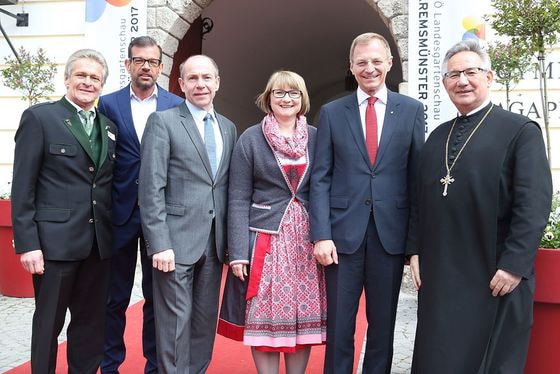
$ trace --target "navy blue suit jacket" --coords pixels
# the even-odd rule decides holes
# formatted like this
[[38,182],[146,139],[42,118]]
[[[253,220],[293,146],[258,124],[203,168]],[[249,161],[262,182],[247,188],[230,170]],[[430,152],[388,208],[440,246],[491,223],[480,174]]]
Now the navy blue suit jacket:
[[[117,226],[123,226],[129,224],[134,225],[140,228],[140,219],[139,214],[135,214],[135,220],[130,220],[135,210],[138,206],[138,182],[140,166],[140,143],[133,122],[130,101],[130,85],[99,98],[98,110],[113,121],[117,127],[120,135],[116,146],[116,159],[113,178],[112,205],[113,223]],[[184,99],[165,90],[158,85],[157,111],[168,109],[183,103]],[[114,242],[121,242],[131,238],[119,238],[119,230],[115,230]],[[122,230],[129,235],[134,235],[134,230]]]
[[319,120],[314,163],[311,176],[310,207],[311,241],[332,239],[339,253],[350,254],[356,251],[365,237],[370,213],[372,208],[379,237],[386,252],[392,254],[404,254],[406,246],[415,246],[416,176],[419,152],[424,142],[425,134],[424,110],[421,103],[409,97],[388,91],[387,106],[376,161],[372,168],[369,160],[360,118],[356,92],[326,104],[321,108]]

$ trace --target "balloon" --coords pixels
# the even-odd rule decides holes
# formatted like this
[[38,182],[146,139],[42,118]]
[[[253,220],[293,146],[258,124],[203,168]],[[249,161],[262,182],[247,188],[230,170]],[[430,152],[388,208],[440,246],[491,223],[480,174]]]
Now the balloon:
[[100,18],[103,13],[106,6],[106,0],[86,0],[86,4],[85,11],[86,22],[90,22],[91,23],[96,21]]
[[126,5],[130,3],[132,1],[130,0],[107,0],[108,3],[114,6],[121,7]]
[[468,31],[463,34],[462,40],[473,39],[478,39],[478,37],[473,33],[469,31]]
[[470,17],[465,17],[462,22],[462,24],[465,30],[467,30],[478,29],[480,24],[482,23],[480,20],[475,17],[469,16]]

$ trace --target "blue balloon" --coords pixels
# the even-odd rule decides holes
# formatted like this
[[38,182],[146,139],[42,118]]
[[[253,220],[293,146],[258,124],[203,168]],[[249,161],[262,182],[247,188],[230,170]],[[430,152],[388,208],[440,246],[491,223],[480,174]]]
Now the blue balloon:
[[87,22],[91,23],[96,21],[100,18],[104,11],[106,6],[106,1],[104,0],[86,0],[86,22]]
[[473,33],[469,31],[468,31],[463,34],[462,40],[473,39],[479,39],[478,36]]

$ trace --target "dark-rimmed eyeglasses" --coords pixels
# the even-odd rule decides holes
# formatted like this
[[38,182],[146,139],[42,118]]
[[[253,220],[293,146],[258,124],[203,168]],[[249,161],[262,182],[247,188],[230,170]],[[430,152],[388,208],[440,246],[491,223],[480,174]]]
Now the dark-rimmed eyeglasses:
[[301,97],[302,93],[298,90],[290,90],[288,91],[279,89],[275,89],[273,90],[272,91],[272,95],[276,98],[284,98],[288,93],[289,98],[293,99],[297,99]]
[[459,70],[448,72],[444,74],[444,79],[449,79],[447,80],[455,81],[459,79],[462,73],[463,74],[464,74],[467,79],[470,79],[475,77],[478,73],[482,72],[486,72],[489,70],[479,67],[473,67],[462,70]]
[[144,66],[145,63],[148,62],[149,66],[154,68],[159,66],[161,64],[161,60],[157,59],[146,59],[139,57],[132,57],[131,60],[135,66]]

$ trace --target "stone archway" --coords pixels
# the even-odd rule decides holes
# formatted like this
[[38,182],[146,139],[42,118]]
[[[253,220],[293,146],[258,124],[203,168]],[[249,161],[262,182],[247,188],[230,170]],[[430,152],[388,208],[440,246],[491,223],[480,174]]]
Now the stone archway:
[[[213,0],[148,0],[148,9],[147,22],[148,34],[157,40],[162,45],[164,69],[160,82],[164,87],[168,87],[170,73],[173,62],[173,56],[180,41],[185,35],[196,18],[200,16],[205,8],[211,4]],[[408,65],[408,0],[364,0],[377,11],[392,34],[398,48],[398,55],[402,64],[402,73],[403,81],[407,81]],[[238,11],[243,12],[243,8]]]

